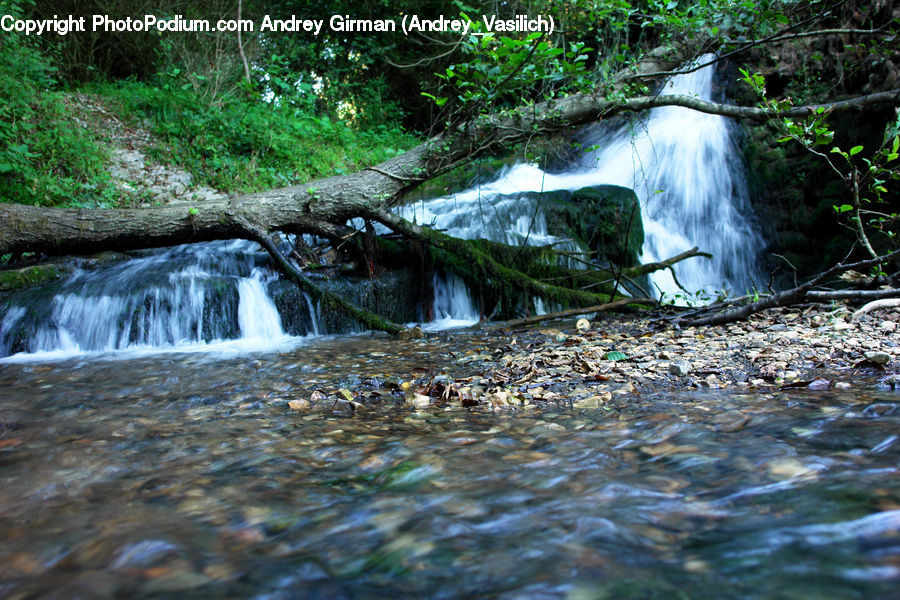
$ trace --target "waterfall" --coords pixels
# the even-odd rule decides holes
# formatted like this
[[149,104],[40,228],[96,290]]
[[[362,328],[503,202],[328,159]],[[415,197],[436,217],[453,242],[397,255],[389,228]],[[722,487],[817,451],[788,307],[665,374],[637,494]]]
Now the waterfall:
[[[677,277],[682,286],[691,291],[724,289],[732,294],[746,293],[759,279],[756,254],[760,245],[760,235],[749,213],[749,200],[732,122],[724,117],[706,114],[680,107],[662,107],[651,110],[645,117],[601,139],[591,140],[600,146],[585,158],[597,182],[616,184],[633,188],[641,202],[645,241],[641,262],[663,260],[696,246],[714,256],[713,260],[689,259],[675,266]],[[666,84],[662,94],[687,94],[706,100],[713,100],[714,80],[713,65],[674,76]],[[679,293],[679,288],[668,270],[651,275],[652,283],[664,294]],[[698,64],[710,61],[714,55],[697,58]]]
[[[462,238],[483,238],[510,244],[560,244],[562,240],[548,233],[543,216],[532,200],[516,194],[577,189],[605,184],[633,188],[640,202],[645,239],[641,259],[643,263],[666,259],[696,246],[713,255],[714,259],[692,258],[673,266],[679,283],[691,292],[702,292],[687,299],[668,270],[651,274],[651,291],[680,303],[702,301],[719,289],[735,295],[745,293],[759,278],[756,253],[761,244],[759,232],[749,213],[749,201],[736,142],[734,125],[726,118],[677,107],[656,108],[617,129],[601,127],[582,144],[595,148],[583,155],[579,168],[566,173],[548,173],[531,164],[518,164],[502,172],[496,180],[447,197],[417,202],[401,209],[402,216]],[[686,94],[710,101],[714,90],[714,66],[674,75],[661,93]],[[698,64],[710,61],[712,54],[697,58]]]
[[[300,338],[287,335],[282,328],[281,318],[266,285],[278,277],[263,270],[269,258],[253,243],[235,240],[186,245],[163,250],[140,252],[133,258],[80,270],[50,285],[22,291],[9,297],[0,306],[0,357],[15,353],[54,353],[61,356],[131,349],[191,350],[222,347],[251,350],[270,349]],[[310,313],[312,326],[300,334],[317,332],[316,314]]]
[[284,336],[280,316],[273,301],[268,295],[262,281],[263,271],[254,267],[249,278],[241,278],[238,283],[239,298],[238,311],[238,322],[242,338],[259,339],[276,339]]
[[433,321],[423,325],[423,329],[434,330],[441,330],[469,326],[479,323],[480,315],[473,302],[463,281],[459,278],[451,274],[441,275],[435,274],[432,282],[433,296]]

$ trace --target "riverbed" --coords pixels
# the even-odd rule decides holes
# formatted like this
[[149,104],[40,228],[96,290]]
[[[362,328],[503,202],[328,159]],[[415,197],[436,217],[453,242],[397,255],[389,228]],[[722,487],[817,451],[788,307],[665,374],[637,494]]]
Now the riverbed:
[[[479,334],[449,334],[407,343],[373,335],[313,340],[276,353],[164,353],[120,359],[105,356],[0,364],[0,593],[5,598],[385,598],[870,598],[891,598],[900,578],[900,393],[863,383],[850,390],[695,390],[617,394],[599,408],[576,408],[565,399],[502,409],[437,401],[425,407],[410,406],[402,382],[432,381],[450,368],[454,378],[477,377],[485,367],[470,358],[504,352],[499,343]],[[303,411],[292,408],[318,390],[366,390],[363,407],[322,401]]]

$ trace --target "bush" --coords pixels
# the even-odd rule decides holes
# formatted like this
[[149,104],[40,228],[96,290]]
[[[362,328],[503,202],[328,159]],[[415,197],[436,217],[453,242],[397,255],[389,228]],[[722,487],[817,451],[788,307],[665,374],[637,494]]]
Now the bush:
[[89,130],[75,122],[62,94],[54,91],[54,70],[44,56],[19,35],[7,34],[0,41],[0,201],[49,206],[105,206],[117,204],[118,195],[105,168],[108,155]]
[[159,141],[150,153],[153,158],[162,162],[180,165],[189,170],[197,182],[227,192],[253,192],[299,183],[317,178],[350,172],[381,161],[400,153],[417,143],[417,139],[396,127],[381,126],[357,129],[333,118],[316,115],[310,110],[268,102],[250,92],[240,89],[220,97],[211,105],[180,79],[176,68],[154,85],[132,80],[91,86],[90,90],[110,99],[121,116],[149,129]]

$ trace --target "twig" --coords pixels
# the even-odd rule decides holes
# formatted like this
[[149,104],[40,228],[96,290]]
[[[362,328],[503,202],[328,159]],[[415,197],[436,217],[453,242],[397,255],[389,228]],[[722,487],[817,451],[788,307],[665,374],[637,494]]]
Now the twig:
[[[853,313],[851,320],[855,321],[856,320],[863,315],[873,310],[883,308],[900,307],[900,298],[892,298],[886,299],[876,300],[868,303]],[[900,293],[900,290],[893,290],[896,292]]]
[[538,315],[496,323],[490,325],[486,327],[488,331],[513,328],[539,323],[548,320],[566,318],[597,312],[604,312],[623,307],[629,304],[656,304],[656,301],[646,298],[622,298],[617,300],[598,305],[561,311],[542,315]]

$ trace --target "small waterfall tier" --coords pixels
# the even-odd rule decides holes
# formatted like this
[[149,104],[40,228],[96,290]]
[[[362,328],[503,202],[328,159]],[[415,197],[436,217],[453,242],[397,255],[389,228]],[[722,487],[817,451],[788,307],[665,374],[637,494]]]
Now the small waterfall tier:
[[[255,244],[241,241],[196,244],[140,253],[137,257],[78,271],[49,285],[23,291],[8,297],[0,306],[0,357],[15,353],[56,353],[105,352],[130,348],[155,348],[184,349],[226,340],[243,341],[259,349],[285,342],[289,337],[282,328],[281,318],[267,287],[277,276],[265,267],[267,255],[258,251]],[[303,332],[294,332],[304,334],[316,330],[312,319]]]

